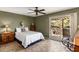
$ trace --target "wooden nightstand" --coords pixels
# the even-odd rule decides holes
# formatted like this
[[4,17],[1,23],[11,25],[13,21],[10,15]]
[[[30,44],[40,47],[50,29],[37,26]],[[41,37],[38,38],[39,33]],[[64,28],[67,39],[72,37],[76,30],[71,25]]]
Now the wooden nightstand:
[[3,32],[1,35],[1,43],[3,44],[8,43],[14,41],[14,32]]

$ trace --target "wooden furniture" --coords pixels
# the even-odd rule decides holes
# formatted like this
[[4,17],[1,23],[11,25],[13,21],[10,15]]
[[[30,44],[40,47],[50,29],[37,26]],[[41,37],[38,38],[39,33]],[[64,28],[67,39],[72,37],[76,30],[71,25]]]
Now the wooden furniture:
[[0,35],[1,37],[0,41],[1,43],[2,44],[8,43],[14,41],[14,32],[4,32]]
[[74,52],[79,52],[79,32],[75,35],[74,40],[74,44],[73,42],[74,46]]
[[30,30],[32,31],[36,31],[36,27],[35,23],[32,23],[30,26]]

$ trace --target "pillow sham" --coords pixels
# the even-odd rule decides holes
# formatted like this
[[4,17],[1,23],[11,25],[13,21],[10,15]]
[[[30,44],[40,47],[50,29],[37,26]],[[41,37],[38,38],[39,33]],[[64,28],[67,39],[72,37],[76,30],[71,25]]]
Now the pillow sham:
[[16,28],[16,32],[21,32],[21,28]]
[[25,31],[29,31],[28,27],[25,27]]

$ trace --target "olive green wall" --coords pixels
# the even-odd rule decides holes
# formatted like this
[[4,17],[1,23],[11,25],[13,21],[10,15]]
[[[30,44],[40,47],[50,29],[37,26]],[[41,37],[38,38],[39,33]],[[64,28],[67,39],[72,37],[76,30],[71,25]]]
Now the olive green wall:
[[0,30],[2,29],[1,26],[6,25],[4,24],[8,24],[11,28],[13,32],[17,26],[18,27],[21,25],[19,24],[22,20],[24,22],[25,26],[28,26],[28,28],[33,21],[33,18],[31,17],[26,16],[22,15],[20,15],[12,13],[4,12],[0,11]]
[[74,8],[76,9],[73,9],[62,11],[54,13],[47,15],[36,17],[35,20],[37,31],[39,31],[43,33],[44,35],[49,36],[49,17],[54,16],[66,14],[71,13],[77,12],[78,14],[77,13],[78,17],[77,19],[78,21],[77,20],[79,26],[79,8]]
[[49,32],[49,16],[47,15],[45,16],[41,16],[36,18],[35,20],[36,26],[36,30],[43,33],[45,36],[48,36]]

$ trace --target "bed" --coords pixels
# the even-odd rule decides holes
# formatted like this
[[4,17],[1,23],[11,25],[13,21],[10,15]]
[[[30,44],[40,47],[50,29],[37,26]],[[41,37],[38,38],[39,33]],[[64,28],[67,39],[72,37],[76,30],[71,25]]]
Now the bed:
[[39,32],[29,31],[26,31],[22,32],[15,32],[15,38],[20,41],[22,42],[22,46],[25,48],[29,47],[27,46],[30,45],[32,43],[41,39],[42,40],[44,40],[44,38],[43,34]]

